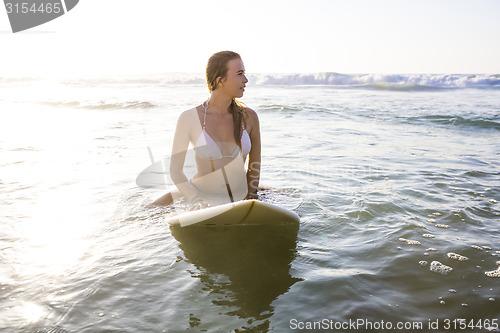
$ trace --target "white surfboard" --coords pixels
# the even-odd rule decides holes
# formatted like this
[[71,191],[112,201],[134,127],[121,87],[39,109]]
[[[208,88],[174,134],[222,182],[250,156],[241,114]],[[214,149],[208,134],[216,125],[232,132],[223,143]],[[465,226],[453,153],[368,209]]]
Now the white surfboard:
[[268,224],[281,224],[298,223],[300,219],[298,215],[294,212],[272,204],[256,200],[244,200],[235,202],[193,211],[184,212],[178,215],[168,218],[167,221],[170,225],[183,227],[190,226],[213,225],[219,226],[224,225],[245,225]]

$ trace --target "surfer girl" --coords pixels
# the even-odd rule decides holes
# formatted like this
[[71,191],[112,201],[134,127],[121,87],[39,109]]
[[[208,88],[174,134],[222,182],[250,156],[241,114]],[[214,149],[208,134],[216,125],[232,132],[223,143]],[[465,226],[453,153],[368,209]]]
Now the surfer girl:
[[[212,205],[248,199],[256,199],[260,178],[261,144],[259,121],[257,113],[237,100],[243,96],[247,80],[243,62],[239,54],[231,51],[222,51],[214,54],[209,58],[206,68],[206,78],[210,96],[207,100],[194,108],[183,112],[179,117],[173,141],[170,168],[170,176],[177,188],[154,201],[152,205],[163,206],[183,197],[193,204]],[[187,151],[191,143],[195,153],[197,172],[192,179],[188,179],[183,170]]]

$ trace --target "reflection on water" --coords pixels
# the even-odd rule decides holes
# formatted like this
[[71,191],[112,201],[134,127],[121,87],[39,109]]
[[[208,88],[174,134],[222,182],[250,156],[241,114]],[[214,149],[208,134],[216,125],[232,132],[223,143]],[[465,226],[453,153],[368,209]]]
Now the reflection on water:
[[[298,224],[286,225],[235,226],[221,227],[191,227],[187,228],[171,227],[172,235],[180,242],[179,246],[182,250],[187,261],[196,266],[197,271],[189,271],[192,276],[200,279],[207,291],[216,297],[213,303],[223,308],[226,314],[248,319],[263,320],[270,317],[273,313],[272,302],[279,296],[287,292],[292,285],[301,280],[290,275],[290,265],[296,254],[297,233],[299,228]],[[269,323],[267,319],[263,325],[269,328]]]

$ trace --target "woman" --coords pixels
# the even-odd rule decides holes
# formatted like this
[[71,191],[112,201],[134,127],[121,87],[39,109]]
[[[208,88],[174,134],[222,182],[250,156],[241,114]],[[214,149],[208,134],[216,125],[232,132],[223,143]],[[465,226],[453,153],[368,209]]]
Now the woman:
[[[193,109],[185,111],[179,117],[173,141],[170,171],[170,176],[178,189],[164,195],[155,201],[154,205],[167,205],[182,197],[195,204],[218,204],[240,200],[257,198],[257,193],[260,177],[261,147],[259,121],[257,113],[235,99],[243,96],[245,86],[247,82],[244,65],[239,54],[229,51],[222,51],[212,55],[207,63],[206,72],[207,85],[211,95],[209,99]],[[183,168],[189,144],[194,146],[197,173],[190,181],[183,172]],[[245,172],[245,163],[248,154],[248,167]]]

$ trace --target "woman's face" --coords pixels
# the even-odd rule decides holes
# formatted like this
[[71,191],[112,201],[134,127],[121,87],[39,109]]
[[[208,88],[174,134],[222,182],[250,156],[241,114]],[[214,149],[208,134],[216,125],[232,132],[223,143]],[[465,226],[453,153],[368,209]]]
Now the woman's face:
[[233,59],[228,62],[228,71],[225,79],[221,79],[222,86],[219,86],[219,89],[234,98],[238,98],[243,96],[245,86],[248,81],[245,75],[245,70],[244,65],[241,59]]

